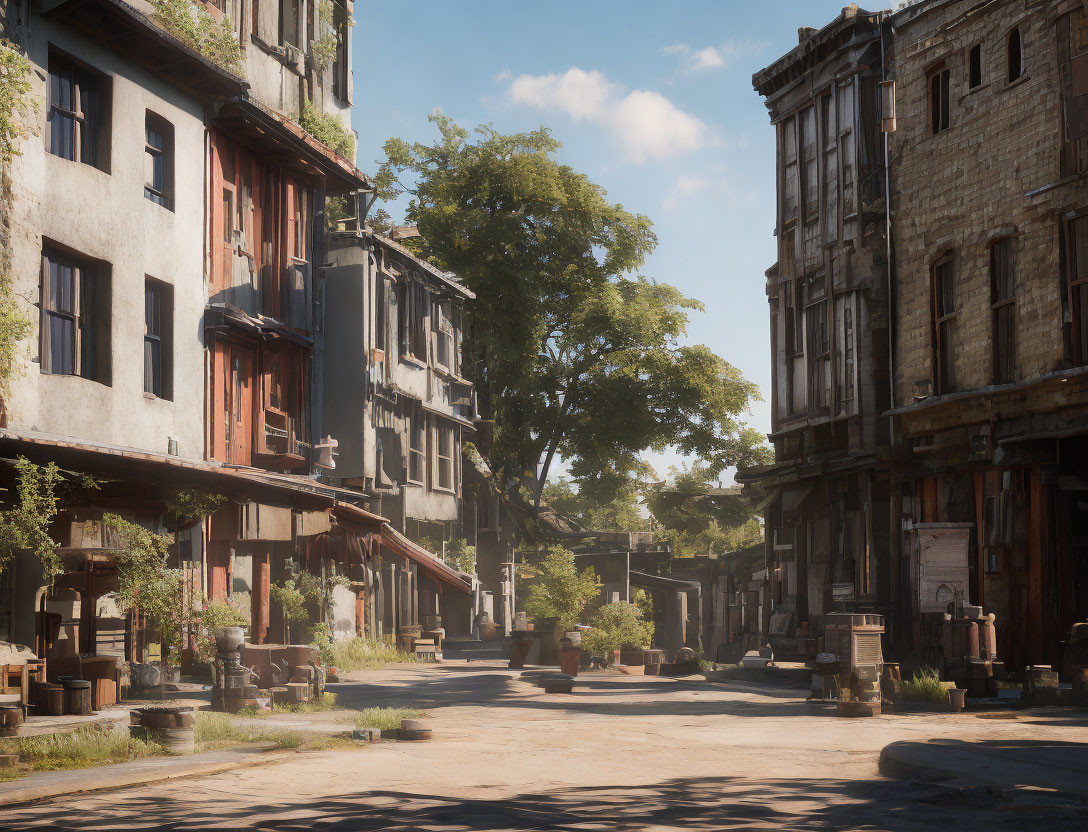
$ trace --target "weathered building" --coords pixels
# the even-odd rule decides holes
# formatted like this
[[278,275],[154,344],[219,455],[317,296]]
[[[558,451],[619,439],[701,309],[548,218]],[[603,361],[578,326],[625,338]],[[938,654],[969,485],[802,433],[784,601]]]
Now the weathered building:
[[[1060,643],[1074,622],[1088,618],[1088,376],[1088,182],[1088,20],[1082,3],[1003,0],[986,3],[922,0],[894,15],[897,128],[891,140],[895,258],[894,409],[899,438],[893,543],[896,547],[897,644],[902,655],[924,655],[935,643],[930,622],[956,595],[997,615],[998,650],[1011,669],[1033,662],[1058,663]],[[927,581],[924,568],[936,558],[946,577]]]
[[852,4],[822,30],[800,29],[798,46],[753,77],[754,88],[766,101],[777,136],[777,262],[767,271],[772,363],[772,439],[776,461],[772,466],[739,472],[737,479],[757,493],[766,519],[768,600],[762,608],[764,634],[774,613],[785,651],[792,636],[798,649],[811,649],[809,634],[821,632],[823,616],[841,605],[882,611],[891,597],[888,550],[890,474],[883,457],[888,445],[889,374],[887,344],[888,253],[885,148],[878,102],[891,35],[885,14],[865,12]]
[[475,407],[472,384],[460,374],[462,305],[475,296],[454,276],[417,257],[391,238],[365,230],[336,232],[331,235],[328,272],[325,279],[324,372],[325,426],[338,442],[336,467],[324,479],[363,494],[398,533],[383,545],[381,608],[374,617],[379,630],[394,632],[397,626],[425,623],[427,616],[442,615],[448,629],[463,633],[471,628],[471,586],[439,562],[414,559],[403,541],[432,546],[439,553],[451,540],[464,537],[462,511],[462,443],[472,433]]

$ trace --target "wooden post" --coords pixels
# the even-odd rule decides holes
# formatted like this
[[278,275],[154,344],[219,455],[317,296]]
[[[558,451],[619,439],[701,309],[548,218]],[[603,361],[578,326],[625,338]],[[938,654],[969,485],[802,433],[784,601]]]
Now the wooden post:
[[225,601],[227,597],[227,574],[230,555],[229,540],[213,540],[208,542],[208,593],[210,600],[216,600]]
[[251,633],[252,643],[261,644],[265,643],[268,635],[270,618],[269,614],[270,602],[270,554],[266,548],[262,551],[254,551],[252,555]]

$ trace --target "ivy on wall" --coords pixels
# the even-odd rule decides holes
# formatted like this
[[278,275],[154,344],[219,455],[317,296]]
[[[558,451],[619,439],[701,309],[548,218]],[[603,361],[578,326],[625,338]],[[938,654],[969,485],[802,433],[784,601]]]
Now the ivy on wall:
[[218,21],[202,6],[187,0],[154,0],[155,9],[154,18],[162,27],[218,66],[240,77],[245,76],[243,51],[228,18]]

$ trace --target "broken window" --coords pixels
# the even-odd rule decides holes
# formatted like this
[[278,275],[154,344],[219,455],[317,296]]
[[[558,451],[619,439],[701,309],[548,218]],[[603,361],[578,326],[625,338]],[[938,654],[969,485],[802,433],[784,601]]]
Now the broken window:
[[1015,380],[1016,316],[1015,283],[1012,244],[1011,238],[1005,238],[995,242],[991,247],[991,302],[993,329],[994,384],[1008,383]]
[[413,402],[409,422],[408,481],[420,485],[424,484],[425,468],[425,448],[427,429],[427,416],[418,402]]
[[780,125],[780,142],[782,157],[782,221],[784,225],[796,219],[798,211],[798,195],[797,140],[795,129],[795,122],[794,118],[788,118]]
[[1012,83],[1024,75],[1024,59],[1022,37],[1019,27],[1016,27],[1007,36],[1007,82]]
[[42,372],[59,375],[75,375],[109,384],[109,330],[111,317],[109,281],[103,267],[88,260],[47,247],[42,252],[41,310],[41,336],[40,351]]
[[172,367],[172,333],[173,291],[170,285],[148,278],[145,281],[144,383],[144,392],[165,399],[172,399],[171,371]]
[[1066,222],[1067,255],[1066,260],[1068,301],[1070,310],[1072,343],[1074,360],[1079,367],[1088,364],[1088,215],[1082,215]]
[[936,134],[950,127],[950,70],[946,68],[932,73],[929,80],[930,94],[929,92],[930,113],[932,132]]
[[454,490],[454,466],[453,462],[454,430],[452,426],[440,423],[435,425],[435,467],[434,474],[435,478],[434,487],[441,490]]
[[968,82],[969,89],[974,89],[981,86],[983,78],[982,57],[982,44],[980,43],[971,47],[968,54],[969,75]]
[[145,115],[145,181],[144,194],[146,198],[164,207],[172,209],[173,185],[173,127],[169,122],[149,111]]
[[807,307],[805,311],[806,353],[808,368],[808,398],[810,410],[828,406],[828,390],[830,378],[830,347],[828,317],[828,302],[824,300]]
[[104,115],[108,121],[108,113],[103,112],[103,77],[54,54],[49,56],[49,75],[47,129],[47,141],[51,155],[105,169],[105,158],[108,154],[99,139]]
[[932,266],[932,299],[934,330],[934,347],[935,389],[938,394],[948,393],[954,390],[954,369],[953,334],[956,315],[954,300],[952,255],[945,255]]

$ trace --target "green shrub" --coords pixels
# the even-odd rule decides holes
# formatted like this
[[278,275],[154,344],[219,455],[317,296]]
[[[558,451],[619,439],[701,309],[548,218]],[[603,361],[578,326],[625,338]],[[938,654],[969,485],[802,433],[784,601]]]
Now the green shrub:
[[372,707],[364,709],[355,718],[355,728],[376,728],[384,732],[399,729],[403,719],[423,719],[429,716],[426,711],[402,706],[395,706],[391,707]]
[[337,115],[321,112],[314,107],[312,103],[306,102],[300,114],[299,124],[304,130],[348,161],[354,162],[355,154],[355,138],[353,134],[343,123]]
[[209,60],[226,70],[240,77],[245,76],[242,48],[233,30],[228,17],[219,22],[201,5],[194,4],[189,0],[154,0],[155,10],[153,16],[163,28]]
[[935,704],[944,704],[948,703],[947,688],[941,683],[939,671],[930,667],[923,667],[913,675],[911,680],[903,682],[901,686],[900,698],[905,700],[929,702]]
[[590,621],[591,629],[582,635],[583,648],[594,655],[610,656],[614,651],[629,647],[636,649],[644,649],[650,646],[654,630],[653,622],[642,621],[640,609],[631,603],[622,602],[604,605],[596,611]]
[[579,572],[576,567],[573,553],[560,546],[552,546],[541,566],[541,574],[529,584],[525,602],[525,611],[530,618],[538,621],[557,619],[564,629],[570,629],[576,624],[588,605],[597,597],[599,589],[597,578],[593,569],[588,567]]

